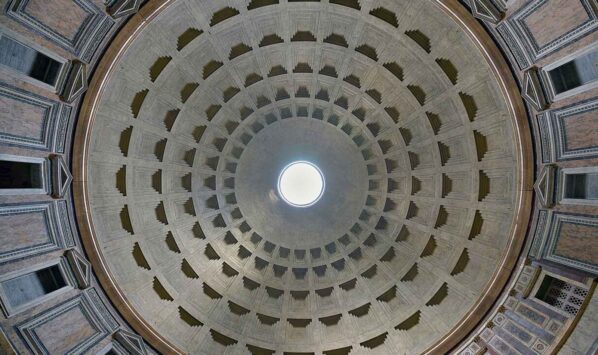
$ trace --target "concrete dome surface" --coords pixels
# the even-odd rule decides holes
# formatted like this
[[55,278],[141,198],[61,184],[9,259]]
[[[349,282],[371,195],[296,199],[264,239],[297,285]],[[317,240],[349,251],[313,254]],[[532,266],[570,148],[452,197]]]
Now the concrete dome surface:
[[589,0],[1,0],[0,31],[0,354],[241,354],[246,355],[463,354],[594,354],[598,352],[598,114],[598,4]]
[[[436,2],[394,1],[390,7],[370,7],[351,0],[328,5],[320,2],[255,2],[243,7],[223,7],[220,2],[177,1],[165,4],[123,47],[98,90],[89,128],[85,187],[95,243],[115,284],[141,317],[180,351],[216,353],[222,345],[234,346],[242,339],[256,348],[297,352],[353,348],[374,349],[383,353],[418,353],[437,345],[495,288],[506,258],[516,251],[517,221],[526,219],[525,167],[529,160],[520,129],[521,101],[510,94],[505,77],[449,10]],[[318,166],[326,175],[326,194],[312,207],[298,209],[284,202],[277,192],[277,178],[286,165],[302,159]]]

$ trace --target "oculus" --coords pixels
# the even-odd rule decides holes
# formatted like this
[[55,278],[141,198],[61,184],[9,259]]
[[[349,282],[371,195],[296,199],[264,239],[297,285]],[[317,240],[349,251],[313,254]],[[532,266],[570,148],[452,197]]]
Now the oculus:
[[306,161],[295,161],[283,168],[279,176],[277,186],[280,197],[288,204],[295,207],[301,207],[303,208],[312,206],[318,202],[324,193],[325,187],[325,182],[324,177],[320,169],[313,163]]

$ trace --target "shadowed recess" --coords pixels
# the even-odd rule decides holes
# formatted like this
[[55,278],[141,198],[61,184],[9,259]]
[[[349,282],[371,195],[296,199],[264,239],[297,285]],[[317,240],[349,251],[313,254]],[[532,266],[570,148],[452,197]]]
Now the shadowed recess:
[[210,26],[214,26],[221,22],[222,22],[239,14],[240,13],[237,9],[230,7],[226,7],[222,9],[217,11],[213,14],[211,19],[210,22]]

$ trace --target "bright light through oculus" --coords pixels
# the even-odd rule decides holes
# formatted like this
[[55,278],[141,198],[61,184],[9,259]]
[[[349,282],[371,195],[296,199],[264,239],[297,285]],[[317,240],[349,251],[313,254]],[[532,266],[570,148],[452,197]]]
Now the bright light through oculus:
[[283,200],[289,204],[296,207],[308,207],[313,205],[322,197],[325,187],[324,176],[318,167],[311,163],[306,161],[296,161],[286,166],[282,171],[278,180],[278,191]]

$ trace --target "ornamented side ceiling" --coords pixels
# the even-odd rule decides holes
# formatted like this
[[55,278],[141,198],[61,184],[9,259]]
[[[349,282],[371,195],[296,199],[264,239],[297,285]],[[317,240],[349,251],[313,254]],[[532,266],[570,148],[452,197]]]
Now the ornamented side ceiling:
[[0,15],[0,354],[248,354],[255,355],[486,354],[598,354],[598,106],[598,8],[592,0],[5,0]]

